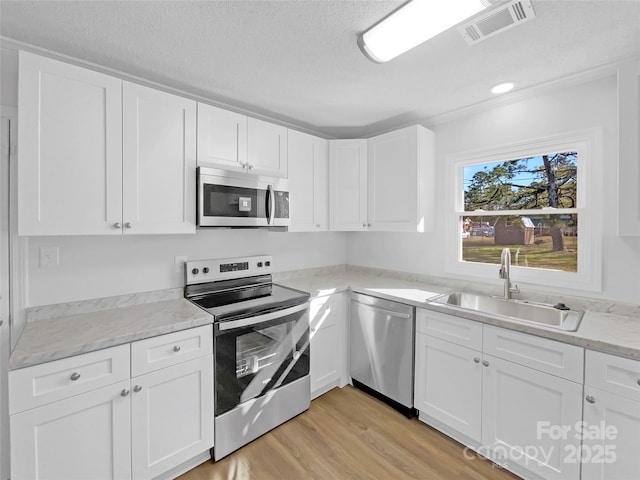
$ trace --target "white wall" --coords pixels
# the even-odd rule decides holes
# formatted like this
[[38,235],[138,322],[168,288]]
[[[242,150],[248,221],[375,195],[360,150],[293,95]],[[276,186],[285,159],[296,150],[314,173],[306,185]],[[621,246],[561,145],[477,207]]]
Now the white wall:
[[[342,264],[346,262],[346,241],[344,233],[306,233],[272,232],[264,230],[238,230],[200,229],[195,235],[159,236],[83,237],[33,237],[29,239],[29,261],[28,306],[35,306],[124,294],[180,287],[184,286],[184,273],[175,271],[174,256],[186,256],[191,260],[263,254],[273,254],[275,272]],[[39,268],[39,251],[41,246],[58,246],[60,266],[56,268]]]
[[[640,238],[621,238],[616,236],[617,159],[618,145],[616,78],[611,77],[564,89],[542,94],[500,106],[434,127],[437,147],[437,177],[444,180],[447,155],[459,152],[509,144],[561,133],[596,127],[603,127],[604,159],[604,191],[603,292],[596,294],[564,289],[565,293],[597,297],[637,303],[640,293],[638,274],[640,270]],[[448,187],[444,182],[437,182],[436,195],[438,199],[435,232],[431,234],[375,233],[354,233],[347,237],[347,263],[446,277],[444,253],[443,245],[449,240],[443,235],[446,213],[452,208],[442,200]],[[499,283],[496,269],[496,278],[487,281]],[[529,286],[543,291],[545,286]]]

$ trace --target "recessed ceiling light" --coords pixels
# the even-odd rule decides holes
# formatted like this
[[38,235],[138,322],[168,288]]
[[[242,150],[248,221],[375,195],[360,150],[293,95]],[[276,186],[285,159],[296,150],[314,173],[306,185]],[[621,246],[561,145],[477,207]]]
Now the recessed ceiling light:
[[491,88],[491,92],[494,94],[500,94],[505,93],[513,89],[516,83],[512,82],[505,82],[496,85]]
[[366,54],[373,60],[377,62],[386,62],[407,51],[483,10],[491,5],[490,0],[416,0],[412,0],[397,10],[364,33],[359,41]]

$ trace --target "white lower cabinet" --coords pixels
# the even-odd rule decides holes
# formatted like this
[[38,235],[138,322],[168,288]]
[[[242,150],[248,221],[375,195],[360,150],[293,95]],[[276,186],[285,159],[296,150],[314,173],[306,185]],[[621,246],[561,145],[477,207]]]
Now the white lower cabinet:
[[133,378],[131,382],[132,388],[131,413],[132,475],[134,479],[152,478],[163,473],[205,451],[213,445],[213,358],[211,354],[200,358]]
[[312,299],[310,305],[310,338],[311,358],[310,373],[311,397],[315,398],[336,386],[344,386],[347,381],[347,324],[347,301],[346,294],[340,293]]
[[414,407],[419,410],[476,441],[481,441],[482,409],[482,366],[480,362],[483,353],[417,332],[415,357],[416,363],[415,396]]
[[[414,407],[419,411],[419,418],[478,451],[482,455],[527,479],[580,480],[580,439],[576,437],[576,426],[582,419],[582,384],[572,380],[575,372],[582,372],[584,351],[578,347],[446,315],[417,309]],[[553,363],[552,359],[561,359],[572,368],[561,369]],[[543,365],[559,374],[552,374],[533,367]],[[506,358],[500,358],[487,352],[503,352]],[[566,435],[557,433],[559,429],[567,429]],[[482,335],[476,329],[481,325]]]
[[130,382],[127,380],[13,415],[10,420],[11,436],[11,479],[16,480],[73,480],[99,479],[104,480],[123,480],[131,478],[131,432],[130,428],[131,406],[129,395]]
[[[546,479],[568,480],[580,478],[580,463],[574,454],[580,447],[580,440],[576,438],[575,426],[581,421],[582,385],[577,383],[484,354],[483,361],[482,429],[482,444],[492,450],[492,458],[496,463],[511,466],[515,464]],[[557,434],[557,428],[567,428],[567,435]]]
[[592,434],[585,436],[581,453],[582,463],[582,480],[628,480],[637,479],[640,473],[640,361],[587,350],[585,372],[584,413],[585,431]]
[[[33,366],[10,372],[11,480],[104,480],[151,479],[177,468],[211,448],[214,444],[212,327],[210,325],[151,338],[128,344]],[[131,378],[130,371],[146,373]],[[159,358],[163,361],[154,363],[148,361]],[[132,357],[129,351],[135,351],[139,354]]]

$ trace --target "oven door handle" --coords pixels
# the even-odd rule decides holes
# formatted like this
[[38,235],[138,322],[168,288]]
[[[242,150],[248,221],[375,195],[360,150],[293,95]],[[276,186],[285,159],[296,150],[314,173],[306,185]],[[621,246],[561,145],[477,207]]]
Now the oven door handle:
[[295,313],[308,309],[308,302],[299,305],[261,315],[225,322],[218,322],[218,331],[225,331],[237,328],[260,324]]

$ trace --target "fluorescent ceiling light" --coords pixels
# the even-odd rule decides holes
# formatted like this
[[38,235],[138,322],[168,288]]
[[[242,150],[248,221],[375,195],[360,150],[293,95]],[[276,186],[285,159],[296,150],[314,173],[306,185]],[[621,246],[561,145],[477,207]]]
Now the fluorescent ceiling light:
[[364,33],[362,37],[362,46],[365,51],[375,62],[386,62],[424,42],[490,6],[490,0],[412,0]]
[[505,82],[496,85],[491,88],[491,92],[494,94],[500,94],[505,93],[513,89],[515,85],[513,82]]

